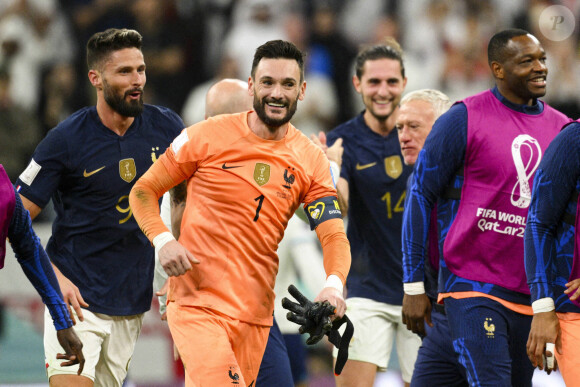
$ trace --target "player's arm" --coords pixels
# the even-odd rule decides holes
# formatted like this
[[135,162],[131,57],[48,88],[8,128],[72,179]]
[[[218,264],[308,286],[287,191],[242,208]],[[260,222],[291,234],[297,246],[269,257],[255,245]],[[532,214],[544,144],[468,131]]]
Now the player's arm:
[[72,327],[73,323],[70,312],[64,302],[59,286],[48,257],[32,227],[31,220],[18,194],[15,192],[16,203],[14,212],[8,232],[8,237],[17,259],[27,277],[37,291],[49,311],[56,329],[59,341],[65,350],[65,354],[58,354],[59,359],[68,360],[62,364],[66,366],[80,363],[78,374],[80,375],[84,366],[84,357],[82,351],[82,344]]
[[329,301],[336,309],[335,316],[341,318],[347,310],[343,295],[346,280],[351,263],[350,246],[344,228],[341,211],[331,177],[328,160],[322,155],[315,163],[315,168],[313,182],[304,200],[306,213],[311,227],[316,232],[321,244],[323,253],[323,262],[327,277],[325,286],[314,301]]
[[[467,111],[464,104],[457,104],[452,107],[437,120],[427,138],[423,149],[419,154],[410,187],[407,191],[407,198],[403,218],[402,240],[403,256],[403,273],[404,291],[407,296],[407,311],[406,322],[408,327],[415,331],[424,332],[424,322],[425,314],[429,309],[426,305],[426,300],[424,284],[424,266],[431,213],[438,197],[452,180],[457,170],[463,165],[467,140]],[[416,304],[414,310],[409,309],[409,304]]]
[[[571,152],[580,152],[580,125],[574,124],[566,128],[555,138],[546,151],[534,178],[532,199],[530,205],[524,239],[524,259],[527,278],[531,293],[531,297],[534,314],[527,345],[528,356],[534,366],[544,369],[543,357],[547,343],[555,343],[557,351],[561,352],[561,342],[559,322],[555,311],[554,296],[551,281],[552,275],[551,270],[557,255],[556,231],[580,177],[580,160],[576,157],[570,157]],[[564,223],[562,227],[573,227]]]
[[[191,269],[191,264],[200,262],[178,242],[163,222],[159,214],[158,200],[166,191],[180,182],[188,178],[187,169],[183,171],[176,158],[171,146],[149,169],[134,185],[129,196],[129,202],[136,220],[142,230],[155,247],[156,251],[159,255],[159,260],[167,274],[171,276],[179,276]],[[179,137],[187,134],[185,130],[174,142],[178,141]]]

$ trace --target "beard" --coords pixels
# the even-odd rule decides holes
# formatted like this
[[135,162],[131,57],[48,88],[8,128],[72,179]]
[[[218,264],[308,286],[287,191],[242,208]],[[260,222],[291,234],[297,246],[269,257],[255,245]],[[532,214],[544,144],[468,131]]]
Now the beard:
[[[269,129],[272,133],[279,127],[289,122],[295,113],[297,109],[298,98],[289,104],[289,102],[284,102],[284,100],[271,99],[267,100],[265,98],[261,100],[254,94],[253,104],[253,108],[259,117]],[[282,104],[287,108],[287,112],[285,116],[279,119],[273,118],[267,115],[265,106],[268,102],[272,102]]]
[[[112,87],[105,81],[103,83],[104,98],[108,105],[115,111],[121,115],[127,117],[135,117],[141,114],[144,107],[142,89],[138,88],[131,89],[122,94]],[[141,92],[139,100],[134,100],[126,101],[126,97],[131,93],[132,93],[137,91]]]

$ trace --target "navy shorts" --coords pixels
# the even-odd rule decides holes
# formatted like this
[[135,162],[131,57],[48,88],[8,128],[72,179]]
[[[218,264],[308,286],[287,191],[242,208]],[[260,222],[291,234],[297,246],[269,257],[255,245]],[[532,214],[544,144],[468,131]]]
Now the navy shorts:
[[289,358],[282,334],[277,324],[275,318],[268,337],[267,344],[261,364],[256,382],[256,386],[267,387],[294,387]]
[[411,387],[459,387],[468,386],[465,370],[459,363],[457,356],[454,350],[446,315],[433,309],[431,313],[432,328],[425,323],[426,331],[426,335],[422,341],[415,364],[411,382]]
[[505,386],[528,387],[532,386],[533,367],[527,356],[526,345],[531,325],[532,317],[518,313],[505,307],[497,301],[484,297],[476,297],[461,299],[454,299],[450,297],[445,299],[445,308],[455,351],[459,356],[459,361],[466,370],[468,381],[471,386],[491,386],[496,387]]

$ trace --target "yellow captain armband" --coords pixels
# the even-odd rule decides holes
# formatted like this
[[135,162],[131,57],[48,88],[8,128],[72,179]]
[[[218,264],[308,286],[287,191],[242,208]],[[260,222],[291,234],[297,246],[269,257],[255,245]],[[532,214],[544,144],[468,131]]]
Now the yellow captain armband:
[[314,230],[318,225],[327,220],[332,219],[342,219],[342,214],[338,203],[338,199],[335,195],[326,197],[320,198],[309,204],[304,207],[311,229]]

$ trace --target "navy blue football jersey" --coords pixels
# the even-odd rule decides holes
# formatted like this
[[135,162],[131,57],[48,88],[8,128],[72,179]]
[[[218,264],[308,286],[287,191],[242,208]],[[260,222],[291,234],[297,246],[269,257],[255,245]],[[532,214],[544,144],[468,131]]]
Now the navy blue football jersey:
[[349,182],[349,200],[347,234],[351,246],[352,262],[347,282],[348,297],[362,297],[394,305],[401,305],[403,296],[402,273],[402,253],[401,232],[407,180],[412,171],[412,167],[404,165],[396,130],[394,129],[385,137],[374,132],[366,125],[362,114],[332,130],[328,135],[328,143],[330,147],[337,138],[342,138],[344,150],[340,176]]
[[42,209],[52,197],[56,215],[47,249],[50,258],[63,274],[77,286],[92,312],[121,316],[143,313],[149,309],[151,303],[154,260],[154,250],[134,219],[128,200],[130,190],[139,178],[165,150],[184,127],[181,117],[169,109],[146,104],[143,113],[137,117],[122,137],[102,125],[95,106],[81,109],[54,128],[36,148],[30,164],[16,182],[20,193]]

